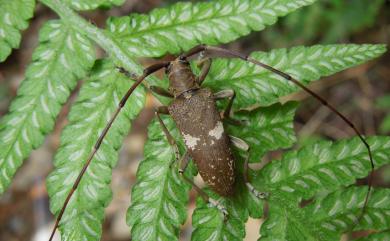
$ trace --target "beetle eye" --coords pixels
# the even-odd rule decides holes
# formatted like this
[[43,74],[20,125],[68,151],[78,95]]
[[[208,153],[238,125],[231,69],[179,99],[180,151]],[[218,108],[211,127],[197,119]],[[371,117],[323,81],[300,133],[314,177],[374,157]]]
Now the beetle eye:
[[180,57],[179,55],[179,63],[189,65],[189,63],[186,57],[181,55]]
[[185,59],[181,60],[183,59],[179,59],[179,62],[182,64],[189,65],[189,62]]

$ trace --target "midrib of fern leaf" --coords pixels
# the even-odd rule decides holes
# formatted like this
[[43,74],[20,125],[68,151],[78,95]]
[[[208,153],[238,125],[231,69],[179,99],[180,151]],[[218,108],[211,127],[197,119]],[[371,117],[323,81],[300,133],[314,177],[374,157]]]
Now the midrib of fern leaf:
[[26,29],[28,26],[28,19],[32,18],[35,5],[35,0],[17,0],[19,1],[0,0],[0,62],[4,61],[8,57],[11,52],[12,48],[16,48],[19,46],[21,39],[21,35],[20,31]]
[[[58,214],[69,192],[98,137],[117,107],[120,100],[132,83],[127,77],[117,71],[111,60],[102,60],[97,62],[92,70],[92,74],[83,86],[76,102],[73,106],[69,115],[69,123],[64,130],[61,137],[61,144],[54,161],[55,169],[47,179],[47,187],[51,202],[51,212]],[[123,139],[130,127],[130,123],[143,107],[145,100],[145,90],[141,87],[136,89],[116,119],[84,175],[79,185],[69,203],[59,226],[63,240],[100,240],[102,229],[102,222],[104,215],[104,209],[108,204],[111,198],[111,190],[109,185],[111,181],[112,169],[117,162],[119,149]]]
[[[132,190],[132,201],[127,213],[127,222],[131,229],[132,238],[135,240],[177,240],[181,224],[186,220],[186,213],[185,206],[188,201],[188,193],[190,186],[179,176],[178,169],[174,154],[163,132],[159,123],[155,119],[149,128],[148,135],[148,140],[145,146],[145,158],[140,164],[137,171],[137,182]],[[173,122],[168,118],[164,118],[164,122],[175,138],[178,138],[178,132],[173,130]],[[192,169],[190,164],[185,175],[192,179],[190,174]],[[176,140],[181,143],[179,139]]]
[[[258,173],[254,179],[256,184],[271,191],[278,190],[287,194],[308,199],[319,192],[325,191],[330,192],[336,190],[342,186],[347,186],[353,184],[357,178],[363,178],[370,172],[370,165],[367,150],[359,138],[357,137],[351,139],[339,141],[334,143],[326,141],[319,142],[305,147],[298,151],[293,151],[286,153],[280,161],[274,161],[267,165]],[[390,137],[368,137],[367,141],[371,148],[376,169],[390,161],[388,157],[390,155]]]
[[167,8],[156,9],[147,15],[141,14],[133,14],[128,17],[112,18],[108,21],[108,28],[123,47],[136,56],[149,57],[158,57],[167,53],[176,54],[189,49],[200,43],[214,45],[220,43],[226,43],[248,34],[253,30],[257,31],[262,30],[265,26],[275,23],[279,16],[283,16],[301,7],[312,4],[316,0],[265,0],[261,1],[251,0],[224,0],[202,3],[191,3],[187,2],[175,4]]
[[28,68],[26,72],[26,78],[22,83],[18,91],[17,97],[12,103],[8,114],[2,119],[0,137],[1,141],[0,146],[0,193],[5,191],[17,169],[22,163],[23,159],[27,157],[31,151],[42,144],[45,134],[52,130],[55,119],[59,112],[62,105],[67,99],[71,90],[74,88],[78,79],[83,77],[88,69],[92,66],[94,59],[94,50],[87,39],[75,32],[58,20],[54,20],[49,22],[40,30],[40,44],[34,53],[32,58],[33,62]]
[[[341,44],[339,45],[321,45],[309,47],[294,47],[290,49],[276,49],[269,52],[254,52],[250,55],[255,59],[287,73],[291,75],[302,83],[306,84],[324,76],[328,76],[345,69],[361,64],[382,54],[386,51],[385,45],[374,45],[366,44],[362,45],[350,44]],[[272,104],[278,101],[281,97],[300,89],[297,86],[283,78],[265,69],[250,63],[237,59],[218,59],[213,61],[211,69],[205,81],[204,85],[212,88],[218,90],[229,88],[235,90],[237,95],[234,105],[235,108],[243,108],[258,104],[264,106]]]

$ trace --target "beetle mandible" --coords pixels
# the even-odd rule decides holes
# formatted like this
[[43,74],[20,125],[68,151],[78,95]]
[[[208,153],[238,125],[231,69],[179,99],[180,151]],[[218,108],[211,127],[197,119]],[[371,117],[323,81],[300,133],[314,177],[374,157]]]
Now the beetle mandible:
[[[236,137],[227,135],[224,130],[222,120],[227,119],[239,124],[239,121],[232,120],[230,114],[235,95],[234,90],[230,89],[214,93],[209,89],[201,86],[209,71],[211,64],[211,59],[207,58],[202,61],[200,74],[196,77],[191,69],[188,58],[199,53],[211,52],[223,57],[238,58],[261,67],[276,74],[293,83],[311,95],[337,115],[352,128],[367,149],[368,156],[371,164],[371,170],[374,170],[374,164],[370,147],[361,133],[346,117],[324,99],[288,74],[274,68],[248,56],[222,48],[203,45],[199,45],[169,62],[164,62],[152,65],[146,68],[141,76],[137,77],[135,82],[122,98],[116,110],[99,137],[70,191],[58,215],[49,240],[52,239],[69,201],[80,182],[82,177],[100,146],[109,129],[130,96],[137,87],[149,75],[165,67],[169,80],[169,86],[168,90],[155,86],[150,87],[151,92],[174,99],[169,106],[161,106],[156,109],[156,116],[170,144],[175,150],[176,159],[179,163],[179,173],[183,174],[190,158],[193,159],[201,176],[211,189],[222,196],[232,195],[235,180],[234,167],[234,160],[231,149],[231,144],[248,153],[249,147],[246,142]],[[181,158],[176,142],[161,119],[162,114],[170,115],[176,124],[184,140],[187,150]],[[219,209],[226,218],[227,213],[226,209],[216,201],[212,199],[189,179],[185,175],[181,175],[187,182],[191,183],[204,200]],[[258,198],[266,198],[268,194],[255,189],[249,181],[248,174],[248,154],[244,164],[244,180],[249,190]],[[224,111],[220,114],[216,107],[216,101],[222,99],[230,99]],[[372,175],[371,171],[367,193],[361,215],[358,220],[363,216],[371,189]],[[119,71],[131,77],[131,73],[120,67]]]

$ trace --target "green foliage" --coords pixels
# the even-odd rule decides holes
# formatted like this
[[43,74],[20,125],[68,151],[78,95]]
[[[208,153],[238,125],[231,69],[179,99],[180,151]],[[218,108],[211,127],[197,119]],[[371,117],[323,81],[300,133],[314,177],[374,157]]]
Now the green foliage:
[[365,237],[359,239],[356,241],[386,241],[390,239],[390,232],[388,231],[383,231],[385,232],[380,232],[371,234]]
[[[286,72],[305,84],[318,79],[323,76],[327,76],[365,62],[382,54],[386,51],[385,45],[369,45],[341,44],[339,45],[320,45],[309,47],[300,46],[289,49],[278,49],[272,50],[268,53],[262,52],[256,52],[251,54],[252,57],[278,69]],[[237,94],[236,102],[233,104],[237,108],[244,108],[255,104],[268,105],[275,103],[279,101],[279,97],[284,96],[298,90],[297,86],[281,77],[264,69],[258,67],[252,64],[248,64],[241,60],[237,59],[217,59],[213,63],[211,71],[205,81],[205,85],[217,89],[233,88]]]
[[[62,133],[61,140],[61,145],[55,157],[54,164],[56,168],[47,179],[47,187],[51,202],[51,211],[57,215],[66,197],[69,192],[99,135],[118,105],[121,97],[126,93],[127,89],[132,83],[128,78],[118,72],[110,60],[103,60],[97,62],[91,71],[91,75],[86,81],[81,90],[78,98],[69,115],[69,123]],[[112,170],[118,158],[118,152],[124,135],[126,135],[130,127],[130,122],[144,106],[145,94],[143,88],[138,88],[130,98],[128,104],[114,123],[111,129],[85,174],[66,209],[60,227],[63,240],[99,240],[101,235],[101,227],[104,215],[104,209],[111,199],[111,191],[110,186]]]
[[[310,5],[315,0],[263,0],[226,0],[197,3],[178,3],[166,8],[156,9],[148,14],[132,14],[128,17],[112,18],[108,21],[108,30],[102,31],[76,15],[69,7],[79,10],[88,10],[122,4],[122,0],[91,1],[87,0],[41,0],[59,14],[62,20],[51,20],[40,30],[40,40],[17,96],[0,125],[0,192],[4,192],[16,170],[33,149],[42,144],[45,135],[53,128],[55,119],[77,81],[89,75],[85,81],[68,117],[69,121],[61,136],[61,145],[55,156],[55,169],[47,179],[47,188],[50,198],[52,212],[57,215],[95,142],[126,91],[133,82],[116,70],[115,65],[124,66],[137,73],[142,68],[134,62],[133,57],[159,57],[167,53],[176,54],[200,43],[212,45],[226,43],[276,22],[277,18],[306,5]],[[268,192],[269,215],[261,229],[261,240],[337,240],[342,232],[347,231],[359,214],[367,191],[366,187],[349,187],[359,178],[365,177],[370,170],[367,152],[358,138],[335,142],[325,141],[309,144],[300,149],[287,151],[280,160],[274,160],[260,170],[250,170],[250,178],[257,190]],[[216,59],[204,84],[214,91],[233,88],[236,93],[234,118],[242,122],[241,126],[224,125],[228,132],[247,141],[251,145],[250,162],[257,162],[269,151],[292,147],[296,140],[292,123],[297,103],[278,104],[280,97],[298,90],[293,84],[261,68],[237,59]],[[178,174],[173,152],[157,121],[153,121],[149,129],[149,138],[145,147],[145,157],[137,170],[137,182],[132,191],[132,202],[127,214],[127,220],[134,240],[177,240],[181,226],[186,219],[189,186]],[[110,186],[112,170],[116,163],[122,140],[130,127],[130,123],[144,106],[145,90],[140,86],[130,98],[105,138],[71,199],[60,224],[62,240],[100,240],[105,209],[111,198]],[[359,45],[349,44],[291,48],[252,53],[252,57],[290,74],[305,84],[365,62],[385,52],[384,45]],[[193,217],[192,240],[242,240],[245,236],[245,223],[249,217],[263,217],[263,202],[250,193],[243,180],[243,152],[235,150],[237,173],[236,194],[229,198],[221,198],[206,187],[205,192],[225,206],[230,214],[225,222],[220,211],[198,198]],[[380,233],[371,235],[384,239],[389,228],[389,189],[375,189],[370,200],[363,220],[354,230],[374,229]],[[369,141],[377,168],[389,162],[390,137],[370,137]],[[164,121],[180,146],[180,152],[184,154],[184,146],[172,120],[164,116]],[[94,41],[111,56],[95,62],[94,50],[87,37]],[[196,173],[196,168],[191,163],[185,174],[190,180]],[[298,204],[303,200],[311,200],[303,209]],[[152,76],[145,85],[157,83]]]
[[232,199],[219,199],[210,192],[209,192],[212,197],[217,199],[220,203],[226,207],[229,213],[229,218],[225,221],[221,212],[215,208],[211,208],[199,198],[196,202],[197,206],[194,212],[192,223],[194,229],[191,240],[195,241],[210,240],[243,240],[245,236],[245,223],[248,217],[248,214],[242,198],[242,193],[236,193]]
[[65,2],[70,6],[76,10],[91,10],[95,9],[99,7],[102,7],[107,8],[116,5],[118,6],[122,4],[126,0],[66,0],[63,2]]
[[[272,194],[269,199],[270,211],[270,216],[262,226],[261,233],[265,240],[273,240],[277,238],[284,240],[299,240],[303,239],[314,240],[334,240],[339,239],[340,234],[353,226],[352,221],[356,220],[360,213],[367,191],[367,187],[347,188],[348,192],[342,188],[352,183],[356,179],[367,175],[370,164],[367,158],[367,152],[356,137],[349,140],[340,141],[335,143],[327,142],[320,142],[296,151],[287,152],[281,161],[273,161],[256,174],[253,178],[255,185],[263,190],[267,190]],[[390,137],[371,137],[368,141],[372,148],[375,162],[377,167],[389,162]],[[385,206],[390,193],[387,188],[384,192],[374,191],[371,196],[365,216],[379,216],[388,217],[388,210],[374,209],[378,203]],[[379,219],[374,219],[372,224],[368,225],[363,221],[354,230],[363,230],[375,227],[376,230],[384,230],[388,224],[382,223],[380,227]],[[299,201],[303,199],[309,200],[315,198],[314,202],[303,209],[299,208]]]
[[388,226],[389,218],[389,189],[381,189],[373,190],[372,194],[367,206],[367,210],[363,216],[360,224],[356,225],[359,217],[360,217],[367,192],[367,188],[363,187],[349,187],[330,194],[325,197],[320,197],[315,201],[303,208],[298,208],[298,202],[290,196],[280,193],[274,193],[274,201],[270,203],[269,211],[270,215],[261,228],[261,240],[339,240],[341,233],[348,231],[352,228],[355,230],[367,229],[383,230],[385,226]]
[[224,0],[192,4],[188,2],[178,3],[168,8],[155,9],[149,14],[133,14],[127,17],[113,18],[108,21],[108,27],[119,44],[133,55],[145,57],[158,57],[167,53],[176,54],[189,49],[200,43],[213,45],[221,43],[228,43],[242,36],[248,35],[252,31],[259,31],[265,28],[266,25],[274,24],[279,16],[283,16],[297,9],[306,5],[312,4],[316,0],[265,0],[261,1],[253,0]]
[[[353,139],[340,141],[334,143],[327,141],[318,142],[314,144],[306,146],[298,151],[292,151],[285,154],[282,160],[272,163],[263,168],[257,177],[255,182],[261,187],[265,185],[272,192],[276,190],[288,192],[293,192],[295,196],[306,199],[312,198],[315,193],[337,190],[341,186],[347,186],[353,184],[356,178],[362,178],[366,176],[370,170],[370,163],[368,159],[367,150],[358,137]],[[386,137],[370,137],[367,140],[372,150],[376,167],[382,166],[388,162],[390,153],[389,147],[390,143],[390,139]]]
[[[132,190],[132,201],[127,213],[127,222],[131,228],[131,232],[133,240],[177,240],[179,232],[180,225],[185,222],[187,214],[186,207],[190,185],[183,180],[179,175],[174,153],[165,136],[158,121],[154,121],[149,128],[148,140],[145,146],[144,159],[141,163],[137,171],[137,181]],[[179,134],[176,130],[171,119],[165,117],[164,122],[177,139]],[[188,178],[192,176],[187,174]]]
[[294,115],[297,108],[297,103],[290,102],[284,105],[277,104],[267,107],[256,108],[255,110],[247,111],[243,111],[234,115],[234,118],[241,121],[242,125],[239,126],[235,125],[227,125],[228,133],[234,136],[238,136],[246,141],[250,147],[250,162],[254,162],[259,161],[260,158],[269,151],[276,150],[282,148],[290,148],[296,141],[293,125]]
[[76,86],[77,80],[85,75],[87,70],[91,67],[94,61],[94,50],[88,39],[81,35],[72,28],[58,20],[52,20],[45,24],[40,32],[40,43],[34,52],[32,58],[32,62],[26,70],[26,77],[23,81],[18,91],[17,97],[11,104],[10,111],[2,120],[0,126],[0,168],[1,172],[0,177],[0,194],[5,191],[17,169],[32,150],[38,147],[42,144],[45,135],[51,131],[54,125],[54,121],[60,110],[62,105],[66,102],[71,90]]
[[374,189],[371,194],[367,206],[367,210],[365,211],[359,224],[356,223],[362,212],[362,208],[364,204],[367,192],[367,187],[351,187],[349,188],[340,190],[329,195],[323,198],[319,198],[314,202],[304,208],[306,218],[307,217],[312,217],[310,221],[313,223],[315,228],[312,230],[323,240],[333,240],[338,239],[340,233],[348,231],[348,228],[354,227],[355,230],[365,230],[369,229],[382,230],[386,230],[390,217],[388,213],[390,210],[390,189]]
[[35,0],[22,0],[14,1],[4,0],[0,0],[0,62],[4,61],[8,57],[11,52],[12,48],[18,48],[21,40],[21,36],[20,31],[26,29],[28,26],[28,20],[33,17],[33,12],[35,5]]

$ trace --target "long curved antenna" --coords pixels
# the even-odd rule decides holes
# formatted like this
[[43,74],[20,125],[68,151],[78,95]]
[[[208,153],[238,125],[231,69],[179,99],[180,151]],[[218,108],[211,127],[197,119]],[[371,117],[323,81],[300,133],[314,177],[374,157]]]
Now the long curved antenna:
[[[135,83],[131,86],[127,92],[122,98],[118,105],[116,110],[107,124],[100,135],[93,148],[93,149],[89,155],[87,160],[79,174],[70,191],[66,198],[66,199],[57,217],[54,228],[53,229],[49,241],[52,241],[53,237],[66,208],[70,199],[77,188],[83,176],[92,160],[94,156],[98,150],[102,142],[109,130],[119,113],[127,101],[130,96],[139,84],[149,75],[167,66],[170,62],[164,62],[149,66],[148,68],[144,69],[143,74],[137,78]],[[119,71],[126,73],[126,71],[120,68]]]
[[317,99],[321,103],[329,108],[333,112],[339,116],[342,120],[350,126],[362,142],[367,149],[370,162],[371,166],[371,171],[369,175],[368,182],[368,189],[367,194],[365,198],[364,205],[362,209],[362,212],[359,216],[355,225],[359,223],[365,212],[370,194],[372,186],[373,177],[374,165],[371,149],[365,138],[363,136],[350,120],[349,120],[332,105],[323,98],[308,88],[288,74],[281,71],[259,61],[249,56],[233,51],[222,48],[210,46],[203,45],[199,45],[191,49],[185,54],[181,55],[182,58],[186,58],[204,51],[211,51],[216,53],[222,55],[221,57],[236,57],[264,68],[282,77],[287,80],[292,82],[311,95]]

